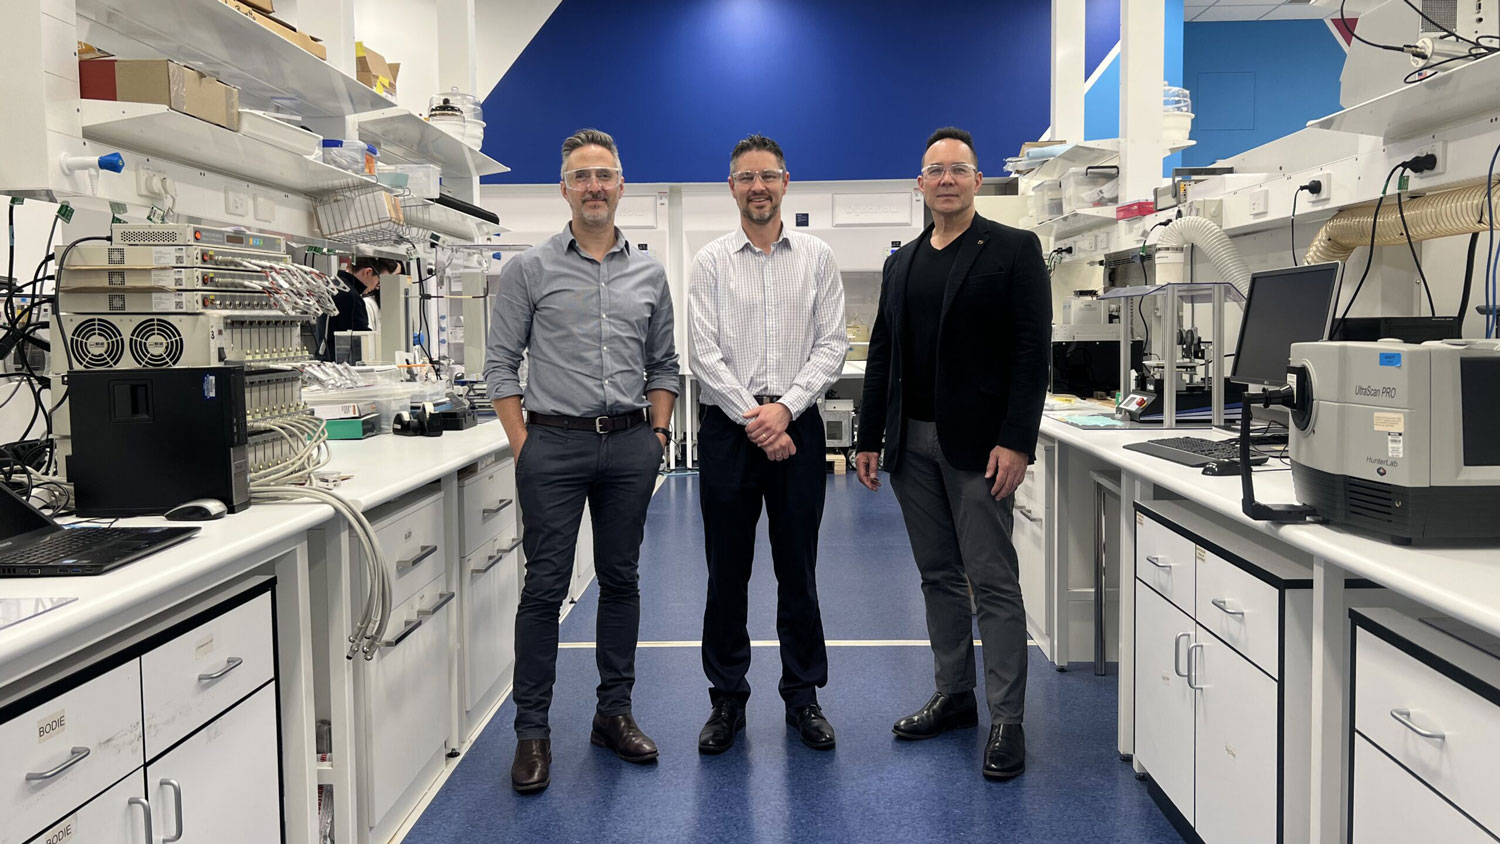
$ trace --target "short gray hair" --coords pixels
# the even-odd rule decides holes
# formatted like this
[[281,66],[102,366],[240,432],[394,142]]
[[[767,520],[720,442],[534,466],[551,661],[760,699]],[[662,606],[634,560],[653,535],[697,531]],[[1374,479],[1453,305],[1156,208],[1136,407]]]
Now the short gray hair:
[[614,139],[608,134],[602,131],[590,128],[579,130],[565,140],[562,146],[562,161],[561,170],[566,172],[569,155],[583,146],[592,145],[601,147],[609,151],[614,157],[616,167],[622,167],[619,153]]

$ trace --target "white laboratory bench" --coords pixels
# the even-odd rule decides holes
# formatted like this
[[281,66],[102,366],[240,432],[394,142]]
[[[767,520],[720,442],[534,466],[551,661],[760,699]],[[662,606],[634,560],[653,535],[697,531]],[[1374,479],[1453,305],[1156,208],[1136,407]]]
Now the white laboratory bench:
[[[98,577],[0,580],[0,598],[73,597],[74,601],[0,630],[0,755],[17,779],[0,785],[0,844],[20,844],[86,827],[106,841],[137,841],[148,816],[159,838],[186,828],[194,840],[317,842],[319,785],[332,786],[335,836],[352,844],[384,844],[400,834],[412,813],[508,693],[513,662],[513,622],[524,570],[513,466],[503,428],[493,421],[435,438],[383,437],[331,444],[333,469],[349,476],[337,490],[372,522],[394,581],[392,623],[373,659],[346,659],[348,635],[364,605],[366,576],[357,539],[331,506],[316,503],[262,504],[202,526],[198,537]],[[592,576],[592,546],[583,530],[572,598],[576,598]],[[317,759],[314,724],[331,722],[331,754]],[[121,524],[161,524],[159,518]]]
[[[1350,607],[1399,607],[1453,618],[1484,633],[1500,636],[1500,545],[1477,542],[1442,542],[1400,546],[1371,534],[1320,524],[1276,524],[1251,520],[1242,513],[1240,478],[1204,476],[1200,470],[1125,449],[1124,445],[1168,436],[1158,429],[1081,428],[1047,416],[1043,421],[1037,461],[1017,498],[1019,548],[1030,633],[1059,668],[1105,654],[1119,654],[1119,751],[1150,779],[1157,802],[1178,804],[1176,823],[1209,844],[1231,841],[1340,842],[1347,835],[1351,696]],[[1270,818],[1286,822],[1285,830],[1254,829],[1244,812],[1256,785],[1236,781],[1233,772],[1217,771],[1227,752],[1242,767],[1254,764],[1245,748],[1254,736],[1209,734],[1210,688],[1232,682],[1222,667],[1231,662],[1256,662],[1266,679],[1270,736],[1301,730],[1311,751],[1299,763],[1296,748],[1265,760],[1266,770],[1276,772],[1263,795]],[[1295,503],[1291,474],[1275,459],[1254,473],[1256,497],[1264,503]],[[1106,641],[1095,643],[1095,580],[1097,559],[1105,560]],[[1256,601],[1264,600],[1271,642],[1237,642],[1235,636],[1251,638]],[[1216,657],[1220,672],[1205,682],[1196,661],[1217,646],[1238,658]],[[1185,727],[1163,736],[1164,710],[1184,704]],[[1253,724],[1252,712],[1225,713],[1222,693],[1218,723]],[[1289,652],[1278,673],[1275,660],[1254,660],[1258,647]],[[1165,663],[1147,644],[1165,622]],[[1241,598],[1209,604],[1210,589],[1243,591]],[[1273,791],[1306,782],[1306,789],[1277,798]],[[1357,841],[1372,841],[1377,825],[1365,824]],[[1197,654],[1184,654],[1174,636],[1185,637]],[[1180,752],[1185,774],[1165,760]],[[1288,765],[1306,765],[1306,776],[1286,771]],[[1255,698],[1248,685],[1236,705]],[[1223,435],[1201,430],[1184,433],[1212,438]],[[1177,559],[1165,549],[1181,543]],[[1138,592],[1149,605],[1137,607]]]

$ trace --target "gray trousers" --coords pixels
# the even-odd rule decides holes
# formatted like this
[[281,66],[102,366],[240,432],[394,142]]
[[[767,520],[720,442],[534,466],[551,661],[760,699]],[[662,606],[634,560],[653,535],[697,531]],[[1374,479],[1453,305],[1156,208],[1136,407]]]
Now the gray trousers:
[[936,690],[944,694],[969,693],[976,685],[969,587],[973,588],[985,667],[985,691],[992,724],[1019,724],[1023,720],[1027,665],[1027,639],[1016,552],[1011,540],[1013,496],[997,502],[990,493],[992,482],[980,471],[955,470],[942,456],[934,423],[907,420],[906,445],[890,481],[902,510],[922,584],[930,642],[934,652]]
[[625,430],[604,435],[532,425],[516,463],[517,490],[522,512],[526,573],[516,620],[514,688],[516,734],[519,740],[550,738],[548,715],[555,681],[560,609],[572,580],[579,527],[585,500],[589,505],[593,530],[595,568],[600,590],[596,627],[596,660],[599,676],[597,712],[602,715],[630,714],[639,620],[638,560],[644,525],[662,454],[661,443],[648,424],[639,424]]

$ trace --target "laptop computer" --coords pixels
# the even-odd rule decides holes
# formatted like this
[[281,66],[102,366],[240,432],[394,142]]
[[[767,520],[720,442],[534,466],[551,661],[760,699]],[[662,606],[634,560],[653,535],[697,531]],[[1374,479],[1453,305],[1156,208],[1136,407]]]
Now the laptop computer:
[[106,572],[189,538],[201,529],[193,526],[133,527],[64,527],[0,484],[0,577],[36,577],[94,575]]

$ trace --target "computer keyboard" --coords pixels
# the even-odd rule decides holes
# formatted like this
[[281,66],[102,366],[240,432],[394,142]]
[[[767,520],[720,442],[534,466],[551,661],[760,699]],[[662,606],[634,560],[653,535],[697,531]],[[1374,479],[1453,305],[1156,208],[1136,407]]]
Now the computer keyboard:
[[[1181,464],[1195,467],[1220,462],[1239,461],[1239,440],[1211,440],[1194,437],[1171,437],[1125,445],[1126,449],[1140,452]],[[1261,465],[1268,461],[1267,455],[1251,453],[1250,465]],[[1257,445],[1270,444],[1261,439],[1255,439]]]
[[59,531],[49,535],[39,542],[17,551],[0,554],[0,566],[21,566],[54,563],[85,550],[92,550],[118,539],[139,537],[138,531],[130,528],[78,528]]

